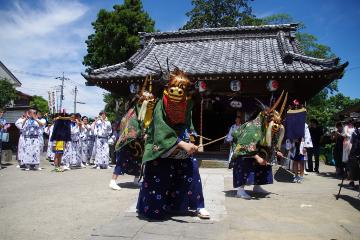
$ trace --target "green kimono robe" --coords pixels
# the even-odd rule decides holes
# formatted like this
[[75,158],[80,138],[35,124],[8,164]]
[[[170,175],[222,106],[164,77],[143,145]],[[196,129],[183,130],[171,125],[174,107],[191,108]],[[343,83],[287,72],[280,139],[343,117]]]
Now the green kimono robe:
[[137,118],[138,114],[138,106],[134,106],[136,107],[131,108],[122,119],[120,125],[119,137],[115,146],[115,150],[118,151],[134,140],[141,137],[142,135],[142,127],[140,123]]
[[236,159],[240,156],[252,156],[258,153],[259,147],[264,139],[265,135],[264,118],[261,113],[254,119],[254,120],[247,122],[242,125],[232,134],[233,138],[233,147],[234,151],[232,159]]
[[148,129],[148,133],[147,138],[145,144],[145,148],[143,157],[142,162],[144,163],[158,158],[162,155],[168,151],[176,144],[177,144],[179,135],[185,131],[186,129],[190,131],[195,131],[192,122],[192,111],[193,104],[190,99],[187,104],[186,115],[186,120],[185,124],[180,124],[175,126],[171,126],[168,124],[165,110],[163,100],[160,101],[158,101],[155,107],[153,115],[153,120],[150,125]]

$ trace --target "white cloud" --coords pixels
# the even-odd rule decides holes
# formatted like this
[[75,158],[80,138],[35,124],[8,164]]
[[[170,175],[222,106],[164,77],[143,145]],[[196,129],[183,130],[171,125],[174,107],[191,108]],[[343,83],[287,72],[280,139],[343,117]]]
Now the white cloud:
[[[84,69],[82,62],[83,57],[86,52],[85,40],[92,31],[90,21],[86,18],[89,13],[89,8],[78,1],[64,1],[47,0],[43,1],[39,1],[37,6],[35,7],[22,1],[14,1],[12,6],[6,10],[0,10],[0,27],[1,31],[0,44],[0,59],[18,78],[22,83],[22,87],[18,89],[32,95],[39,95],[47,98],[47,92],[52,86],[59,85],[60,81],[56,80],[52,77],[43,77],[21,73],[18,71],[43,74],[41,75],[57,76],[64,72],[74,82],[78,83],[79,91],[79,101],[86,102],[86,105],[79,105],[78,110],[83,114],[94,116],[103,108],[104,104],[102,100],[102,96],[103,90],[96,87],[85,87],[83,78],[80,74]],[[75,86],[70,82],[66,82],[64,107],[70,111],[73,111],[73,95],[71,95],[71,89]]]

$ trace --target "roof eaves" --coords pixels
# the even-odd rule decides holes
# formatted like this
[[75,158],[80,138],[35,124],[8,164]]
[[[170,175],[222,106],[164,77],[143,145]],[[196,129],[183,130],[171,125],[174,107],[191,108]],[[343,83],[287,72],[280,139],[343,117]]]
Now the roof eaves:
[[126,64],[123,62],[118,64],[113,65],[100,68],[90,71],[89,75],[94,75],[99,74],[110,71],[116,70],[124,66]]
[[0,61],[0,65],[9,76],[16,82],[17,82],[17,86],[19,86],[19,88],[22,84],[10,70]]
[[[279,31],[277,35],[277,40],[280,48],[280,52],[283,59],[284,63],[289,64],[290,64],[295,60],[299,61],[303,61],[303,62],[326,67],[333,67],[337,66],[339,62],[339,58],[335,57],[336,58],[324,59],[316,58],[304,55],[300,53],[300,51],[297,53],[291,50],[290,49],[286,42],[286,37],[284,32],[283,31]],[[290,41],[290,42],[295,40],[293,39],[292,38]]]

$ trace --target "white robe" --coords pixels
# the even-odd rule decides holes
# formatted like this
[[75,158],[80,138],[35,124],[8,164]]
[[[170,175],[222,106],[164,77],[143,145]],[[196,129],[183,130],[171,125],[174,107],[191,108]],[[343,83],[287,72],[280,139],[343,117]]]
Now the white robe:
[[41,127],[36,121],[32,119],[27,119],[29,120],[26,120],[23,126],[24,141],[24,145],[22,147],[22,151],[23,151],[22,155],[22,160],[23,164],[32,164],[36,165],[40,164],[40,147],[41,145],[39,136],[42,132]]
[[71,165],[74,166],[81,166],[81,148],[80,137],[81,131],[80,127],[76,124],[71,124],[71,141],[67,142],[65,146],[64,154],[62,160],[63,164],[67,166]]
[[54,125],[52,125],[45,128],[45,135],[46,133],[49,137],[49,139],[47,149],[47,158],[49,158],[53,161],[55,159],[55,155],[53,151],[53,143],[54,142],[50,141],[52,134],[53,131]]
[[81,146],[81,154],[82,162],[85,163],[90,163],[93,153],[95,139],[94,132],[94,128],[92,125],[86,124],[88,125],[83,125],[82,132],[80,136]]
[[40,153],[42,153],[44,148],[44,136],[43,136],[45,131],[46,119],[43,118],[38,120],[42,123],[42,126],[39,127],[40,132],[39,133],[40,149]]
[[112,129],[111,124],[109,121],[105,120],[106,121],[98,120],[95,122],[94,134],[96,137],[95,163],[99,166],[106,167],[109,165],[109,158],[110,160],[109,151],[109,146],[108,141],[112,133]]
[[25,142],[24,138],[23,129],[23,124],[25,120],[25,118],[20,118],[15,122],[15,126],[19,129],[20,134],[18,144],[18,149],[17,160],[18,160],[20,165],[24,164],[23,163],[23,147]]
[[352,147],[351,138],[352,135],[355,130],[356,129],[352,126],[346,125],[344,128],[343,133],[344,134],[342,134],[344,138],[343,143],[343,153],[342,162],[347,163],[348,161],[349,155]]
[[233,144],[232,145],[233,138],[232,134],[241,126],[239,125],[233,124],[230,129],[227,135],[226,136],[225,141],[229,143],[230,145],[230,149],[229,153],[228,162],[230,163],[234,150],[232,146]]

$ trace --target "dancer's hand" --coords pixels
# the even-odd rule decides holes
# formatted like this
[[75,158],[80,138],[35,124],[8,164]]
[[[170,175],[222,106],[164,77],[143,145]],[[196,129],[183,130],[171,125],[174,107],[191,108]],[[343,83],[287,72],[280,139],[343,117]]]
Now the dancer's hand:
[[258,164],[261,165],[266,165],[267,163],[267,161],[258,155],[256,154],[254,157]]
[[284,158],[284,156],[282,152],[278,151],[276,151],[277,156],[283,158]]
[[179,147],[187,152],[187,154],[191,155],[196,152],[197,152],[198,148],[195,144],[191,143],[183,142],[185,141],[180,141],[178,144]]

